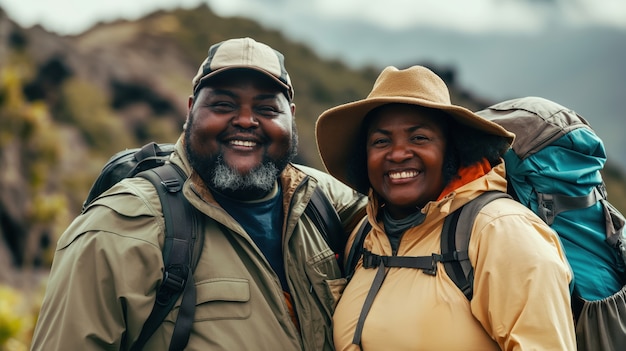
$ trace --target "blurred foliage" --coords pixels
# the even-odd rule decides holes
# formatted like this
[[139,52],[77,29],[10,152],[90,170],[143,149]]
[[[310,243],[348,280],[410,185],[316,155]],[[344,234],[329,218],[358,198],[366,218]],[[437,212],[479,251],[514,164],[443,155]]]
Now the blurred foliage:
[[58,118],[76,126],[81,132],[90,149],[95,150],[103,155],[111,155],[119,150],[120,145],[133,145],[133,136],[122,119],[118,118],[111,108],[111,104],[108,98],[101,89],[88,82],[73,77],[62,84],[62,106],[59,113]]
[[41,301],[42,289],[38,290],[36,297],[31,294],[25,294],[21,291],[5,285],[0,285],[0,351],[25,351],[29,349],[31,339],[35,323],[40,306],[39,301]]
[[61,189],[55,186],[55,177],[51,177],[58,169],[60,154],[61,136],[44,103],[40,102],[27,102],[22,93],[22,78],[19,73],[24,71],[18,66],[7,65],[0,73],[0,137],[0,150],[6,158],[4,151],[10,146],[19,152],[19,163],[8,165],[15,168],[12,173],[25,181],[26,189],[21,189],[31,201],[27,201],[26,218],[31,226],[51,224],[63,212],[67,205],[64,194],[66,189]]

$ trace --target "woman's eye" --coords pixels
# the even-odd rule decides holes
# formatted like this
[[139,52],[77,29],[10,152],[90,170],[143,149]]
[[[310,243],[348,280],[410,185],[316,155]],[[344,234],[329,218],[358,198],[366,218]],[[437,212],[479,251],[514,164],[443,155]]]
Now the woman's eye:
[[410,138],[415,142],[424,142],[430,139],[424,135],[415,135]]
[[371,146],[376,146],[378,147],[386,145],[389,143],[389,139],[383,138],[378,138],[373,140],[372,140],[371,144],[373,145]]

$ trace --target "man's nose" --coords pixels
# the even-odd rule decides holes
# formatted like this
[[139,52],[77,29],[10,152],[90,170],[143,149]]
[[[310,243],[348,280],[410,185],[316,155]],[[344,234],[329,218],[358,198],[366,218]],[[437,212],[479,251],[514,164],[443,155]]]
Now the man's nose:
[[233,119],[233,124],[240,127],[245,129],[252,128],[258,126],[258,121],[254,115],[252,108],[243,106],[245,107],[241,107],[236,115]]

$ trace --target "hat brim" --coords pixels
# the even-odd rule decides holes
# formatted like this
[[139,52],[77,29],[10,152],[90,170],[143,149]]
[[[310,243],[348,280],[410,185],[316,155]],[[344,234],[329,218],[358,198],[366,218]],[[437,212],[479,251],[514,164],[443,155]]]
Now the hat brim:
[[349,179],[348,172],[348,163],[354,156],[358,135],[365,116],[372,110],[380,106],[392,103],[401,103],[414,105],[441,110],[451,116],[458,123],[495,135],[505,137],[512,143],[515,135],[509,132],[501,126],[483,118],[463,107],[454,105],[442,104],[426,100],[409,97],[393,96],[395,97],[378,97],[370,98],[345,104],[329,109],[321,114],[316,123],[316,138],[319,153],[327,172],[354,189],[363,193],[367,193],[367,189],[359,189],[359,186]]

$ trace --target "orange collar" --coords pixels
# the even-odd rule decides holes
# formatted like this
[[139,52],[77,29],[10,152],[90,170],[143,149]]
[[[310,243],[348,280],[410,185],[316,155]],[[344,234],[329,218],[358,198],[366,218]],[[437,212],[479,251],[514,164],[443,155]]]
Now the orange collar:
[[439,196],[438,200],[440,200],[448,194],[466,184],[483,176],[489,172],[492,168],[490,164],[487,159],[483,159],[482,161],[466,167],[459,169],[458,176],[450,181]]

